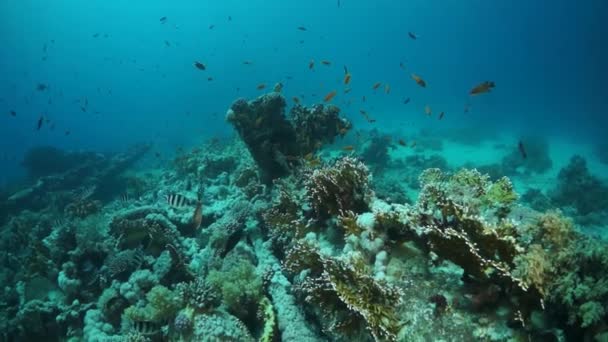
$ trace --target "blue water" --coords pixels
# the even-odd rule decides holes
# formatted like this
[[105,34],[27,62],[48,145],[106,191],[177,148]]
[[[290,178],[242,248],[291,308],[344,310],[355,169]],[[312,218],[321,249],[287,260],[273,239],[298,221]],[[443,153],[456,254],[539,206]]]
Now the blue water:
[[[276,82],[283,82],[285,97],[300,96],[306,104],[316,103],[333,88],[341,91],[334,101],[359,126],[367,126],[358,113],[361,108],[373,113],[379,127],[436,127],[438,122],[426,120],[423,109],[426,104],[447,113],[442,127],[477,125],[481,129],[505,132],[525,132],[545,136],[557,135],[581,142],[599,140],[607,128],[608,96],[606,89],[608,48],[605,43],[608,2],[602,0],[574,1],[432,1],[342,0],[338,0],[282,1],[271,0],[231,1],[148,1],[6,0],[0,3],[0,142],[1,184],[21,176],[19,164],[24,151],[35,145],[49,145],[76,150],[117,151],[134,142],[153,141],[157,150],[169,152],[182,145],[188,146],[211,136],[233,134],[224,120],[225,111],[236,97],[252,98],[271,89]],[[496,82],[496,90],[469,100],[467,92],[484,79]],[[342,94],[343,65],[353,74],[351,94]],[[413,72],[423,77],[429,85],[423,90],[408,77]],[[370,90],[375,82],[390,83],[391,93]],[[51,120],[55,130],[48,123],[36,132],[36,122],[41,115]],[[202,61],[208,68],[203,72],[193,67],[193,61]],[[470,113],[462,113],[466,101],[473,101]],[[36,91],[37,83],[48,84],[48,91]],[[315,59],[314,72],[308,69],[309,60]],[[415,41],[407,37],[410,31],[419,36]],[[255,87],[264,82],[267,88],[261,92]],[[320,64],[321,59],[333,62],[329,67]],[[80,108],[86,98],[88,105],[86,113]],[[405,106],[402,101],[409,97],[412,101]],[[166,24],[158,21],[166,15]]]

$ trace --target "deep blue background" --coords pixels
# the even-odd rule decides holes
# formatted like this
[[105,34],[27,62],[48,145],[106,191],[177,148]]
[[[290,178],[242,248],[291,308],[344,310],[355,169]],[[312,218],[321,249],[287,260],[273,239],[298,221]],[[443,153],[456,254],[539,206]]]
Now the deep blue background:
[[[333,0],[283,1],[273,0],[173,1],[51,0],[2,0],[0,6],[0,185],[19,173],[18,163],[24,151],[34,145],[47,144],[70,149],[120,150],[132,142],[155,141],[158,150],[173,150],[177,146],[194,144],[210,136],[232,132],[224,120],[225,111],[237,96],[253,97],[263,93],[255,87],[264,82],[268,89],[281,80],[287,98],[304,95],[304,103],[315,103],[334,88],[340,91],[334,102],[344,106],[345,113],[364,127],[358,112],[363,107],[378,120],[378,126],[395,128],[398,121],[418,128],[431,125],[422,112],[427,103],[437,112],[447,111],[443,126],[477,125],[481,129],[522,132],[587,141],[598,138],[606,131],[608,114],[606,21],[608,2],[604,0],[573,1],[485,0],[418,0],[414,1],[360,0]],[[462,113],[471,87],[484,80],[496,81],[495,92],[472,99],[472,113]],[[351,94],[341,94],[344,64],[353,73]],[[51,119],[57,127],[52,132],[47,125],[38,133],[34,127],[41,114]],[[375,81],[391,84],[391,94],[370,90]],[[419,88],[408,76],[413,72],[420,75],[429,83],[426,89]],[[207,65],[207,71],[199,71],[191,65],[197,59]],[[35,91],[37,83],[49,84],[46,92]],[[89,105],[86,113],[79,108],[86,98]],[[407,37],[410,30],[420,36],[414,41]],[[307,69],[310,59],[316,60],[314,71]],[[330,68],[319,63],[320,59],[332,61]],[[413,101],[406,106],[400,102],[409,96]],[[17,117],[10,117],[9,110],[17,111]],[[165,25],[158,19],[167,16]],[[296,29],[305,25],[307,32]],[[360,103],[364,94],[368,102]]]

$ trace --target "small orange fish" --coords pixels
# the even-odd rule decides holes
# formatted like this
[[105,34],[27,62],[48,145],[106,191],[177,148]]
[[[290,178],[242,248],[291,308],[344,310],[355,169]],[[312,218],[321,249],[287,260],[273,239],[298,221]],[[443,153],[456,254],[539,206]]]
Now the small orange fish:
[[480,84],[476,86],[470,91],[470,95],[472,96],[477,95],[484,93],[490,92],[495,86],[495,83],[490,81],[485,81]]
[[267,86],[263,83],[260,84],[256,86],[258,87],[255,87],[259,90],[261,90],[265,88]]
[[199,199],[192,217],[192,223],[193,229],[197,229],[201,226],[202,222],[202,202],[199,197]]
[[313,70],[314,66],[314,60],[312,60],[310,61],[308,66],[310,70]]
[[329,102],[336,96],[337,92],[337,91],[333,90],[335,91],[332,91],[325,96],[324,99],[325,102]]
[[411,78],[420,86],[422,87],[426,87],[426,82],[419,76],[415,74],[411,74]]
[[346,73],[344,79],[344,84],[347,85],[350,83],[351,79],[351,75],[350,73]]
[[381,82],[376,82],[378,83],[375,83],[372,87],[373,90],[377,90],[381,85]]
[[387,84],[385,86],[385,93],[388,94],[390,93],[390,86],[391,85]]
[[426,105],[424,109],[425,113],[428,115],[432,115],[432,110],[430,106],[428,105]]
[[354,150],[354,146],[352,145],[349,145],[342,147],[342,150],[345,151],[352,151]]
[[300,99],[297,97],[295,95],[292,99],[294,103],[299,104],[300,104]]
[[444,116],[445,113],[442,111],[439,115],[439,120],[442,120]]
[[326,60],[322,60],[321,62],[323,65],[330,66],[331,64],[331,62]]

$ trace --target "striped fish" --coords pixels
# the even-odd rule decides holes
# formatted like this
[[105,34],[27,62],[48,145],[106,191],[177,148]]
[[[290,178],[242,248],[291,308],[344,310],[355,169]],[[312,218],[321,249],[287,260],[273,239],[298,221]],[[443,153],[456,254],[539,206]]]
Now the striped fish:
[[129,202],[130,201],[130,197],[128,193],[124,193],[120,195],[119,200],[121,203],[125,204]]
[[76,200],[80,201],[84,201],[90,197],[94,194],[96,190],[96,185],[91,185],[93,186],[87,186],[77,189],[72,192]]
[[140,333],[140,334],[148,336],[152,335],[156,335],[161,333],[162,323],[155,322],[151,321],[132,321],[131,324],[132,329]]
[[59,228],[64,226],[65,225],[65,221],[61,218],[60,218],[53,220],[52,227],[55,228]]
[[192,201],[186,197],[180,194],[167,194],[169,195],[165,195],[165,199],[168,205],[172,207],[180,208],[192,205]]

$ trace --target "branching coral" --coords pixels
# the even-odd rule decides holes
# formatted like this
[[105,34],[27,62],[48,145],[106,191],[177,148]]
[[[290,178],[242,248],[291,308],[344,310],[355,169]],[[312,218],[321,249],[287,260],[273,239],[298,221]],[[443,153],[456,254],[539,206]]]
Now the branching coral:
[[110,278],[114,278],[131,272],[136,269],[141,265],[144,256],[141,249],[128,249],[119,252],[115,254],[111,255],[106,259],[105,264]]
[[401,326],[394,309],[400,300],[400,293],[397,289],[386,282],[377,280],[370,274],[363,261],[359,259],[344,260],[321,255],[315,247],[305,242],[300,242],[287,255],[284,266],[289,272],[296,275],[300,282],[296,286],[299,292],[303,294],[307,302],[316,306],[322,311],[323,321],[321,325],[331,333],[350,334],[357,332],[363,323],[375,340],[395,340]]
[[291,119],[295,129],[297,142],[302,155],[317,151],[322,145],[334,142],[335,137],[340,136],[344,136],[352,126],[348,120],[339,116],[340,109],[333,105],[326,105],[320,104],[307,108],[297,104],[290,110]]
[[304,219],[304,214],[302,209],[300,203],[304,202],[304,195],[284,182],[276,181],[273,191],[277,193],[276,199],[271,208],[265,211],[263,215],[263,221],[269,237],[276,248],[282,253],[294,239],[303,238],[309,229]]
[[151,322],[162,323],[175,316],[182,305],[180,298],[176,293],[161,285],[155,285],[146,295],[146,300],[147,304],[143,307],[133,306],[127,308],[124,313],[125,317],[132,322]]
[[315,169],[306,181],[307,193],[311,206],[319,218],[326,218],[331,215],[336,215],[350,210],[356,213],[360,212],[367,211],[371,193],[369,186],[369,180],[370,176],[367,168],[361,161],[347,156],[336,161],[332,166],[319,169]]
[[152,207],[140,207],[115,216],[110,224],[110,231],[119,241],[123,246],[133,248],[143,247],[145,251],[155,254],[160,254],[167,244],[178,245],[179,232],[176,226],[165,217],[160,209]]
[[488,214],[491,210],[498,219],[505,218],[510,211],[512,204],[516,201],[517,196],[509,179],[504,177],[492,183],[487,175],[483,175],[475,170],[463,169],[450,176],[437,169],[428,169],[421,174],[420,181],[422,189],[418,206],[424,210],[441,208],[443,216],[456,214],[457,210],[471,215]]
[[193,281],[188,283],[181,283],[176,286],[176,290],[182,301],[187,305],[199,312],[206,312],[211,311],[221,304],[221,294],[218,288],[202,278],[197,278]]
[[242,260],[237,263],[225,265],[221,271],[214,270],[210,271],[207,277],[207,282],[221,290],[224,303],[235,313],[239,313],[243,308],[249,304],[256,304],[260,301],[262,293],[262,279],[256,274],[254,266],[246,260]]

